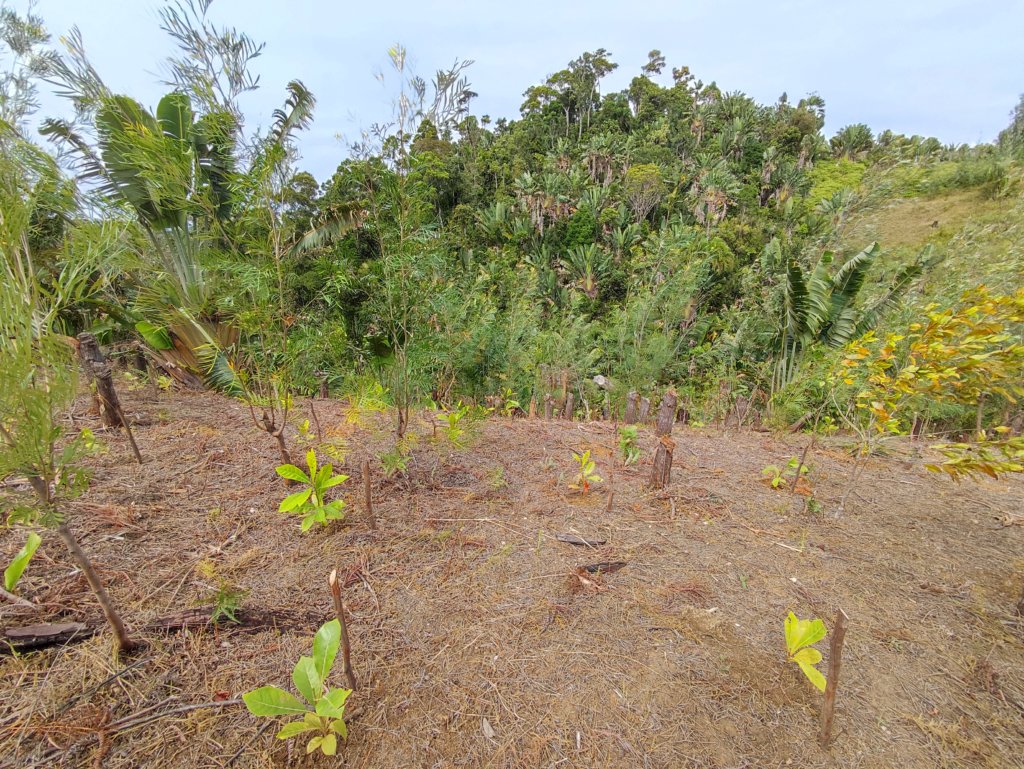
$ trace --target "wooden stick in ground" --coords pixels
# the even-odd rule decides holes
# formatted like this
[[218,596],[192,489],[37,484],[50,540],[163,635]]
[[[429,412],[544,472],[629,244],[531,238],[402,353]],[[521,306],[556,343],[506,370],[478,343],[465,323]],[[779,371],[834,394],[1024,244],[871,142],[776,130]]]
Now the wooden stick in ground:
[[575,406],[574,399],[574,393],[570,391],[567,394],[565,399],[564,418],[567,420],[572,421],[574,417],[574,410]]
[[677,396],[675,390],[670,388],[665,394],[659,407],[655,430],[655,433],[659,440],[654,460],[651,481],[651,486],[656,489],[661,489],[669,484],[675,443],[670,436],[675,418],[675,410],[677,403]]
[[341,586],[337,576],[336,568],[329,576],[329,585],[331,590],[336,613],[340,624],[341,632],[342,671],[345,676],[348,688],[354,691],[357,687],[357,682],[350,662],[350,645],[345,615],[345,611],[341,594]]
[[363,478],[364,504],[369,523],[371,529],[376,530],[377,526],[372,503],[370,467],[369,460],[363,460],[361,469]]
[[831,744],[836,693],[839,681],[843,645],[849,617],[843,610],[838,609],[833,629],[830,648],[829,670],[821,713],[821,727],[819,741],[822,748],[826,748]]
[[624,423],[628,425],[634,424],[637,420],[637,403],[639,395],[636,391],[631,391],[627,393],[624,419]]

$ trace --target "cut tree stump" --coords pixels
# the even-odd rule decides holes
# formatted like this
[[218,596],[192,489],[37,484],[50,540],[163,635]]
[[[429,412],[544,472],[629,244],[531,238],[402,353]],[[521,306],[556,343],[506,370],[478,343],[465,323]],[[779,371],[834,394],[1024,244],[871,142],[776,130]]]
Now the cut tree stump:
[[565,420],[572,421],[574,417],[574,410],[575,406],[574,399],[574,393],[570,392],[566,394],[564,413],[563,415]]
[[630,391],[626,397],[626,403],[624,419],[624,423],[628,425],[634,424],[637,420],[637,403],[639,395],[636,391]]
[[549,420],[553,419],[554,407],[554,397],[549,393],[547,393],[544,398],[544,416],[545,420]]
[[124,427],[134,455],[140,465],[143,461],[130,426],[125,416],[114,385],[111,365],[105,358],[94,335],[88,332],[83,332],[78,335],[80,357],[87,372],[96,386],[96,398],[99,405],[99,411],[102,423],[108,427]]
[[638,420],[641,423],[646,423],[648,419],[651,405],[650,399],[644,397],[640,399],[640,406]]
[[659,440],[654,459],[651,480],[651,486],[657,490],[669,485],[675,444],[671,437],[672,427],[674,423],[677,400],[676,392],[670,388],[665,394],[659,407],[655,429],[655,433]]

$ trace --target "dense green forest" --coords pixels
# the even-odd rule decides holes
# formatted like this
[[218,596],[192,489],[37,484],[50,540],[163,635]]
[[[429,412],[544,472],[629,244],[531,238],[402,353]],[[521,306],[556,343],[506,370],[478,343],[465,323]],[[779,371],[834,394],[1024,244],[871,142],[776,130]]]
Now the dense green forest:
[[[160,23],[182,49],[168,64],[167,94],[153,109],[107,88],[75,32],[53,49],[40,19],[4,12],[4,39],[14,62],[4,81],[4,202],[23,218],[5,217],[5,255],[21,248],[63,334],[91,329],[111,344],[140,338],[154,362],[182,385],[215,387],[261,403],[315,390],[324,377],[334,393],[376,393],[399,406],[494,399],[523,406],[543,397],[542,364],[569,370],[581,415],[596,411],[605,398],[592,377],[605,376],[617,409],[630,388],[652,395],[668,384],[678,388],[685,411],[695,422],[721,419],[741,396],[758,416],[780,426],[803,420],[838,425],[858,386],[829,379],[848,345],[871,330],[898,330],[923,317],[932,302],[947,309],[982,281],[993,295],[1010,295],[1022,285],[1021,155],[1024,150],[1024,101],[996,142],[972,147],[852,125],[824,136],[826,102],[816,94],[763,104],[669,62],[655,49],[624,91],[603,93],[602,81],[620,65],[606,49],[582,53],[541,84],[526,84],[519,119],[473,116],[472,63],[460,61],[428,82],[408,70],[402,47],[390,50],[397,107],[391,122],[368,129],[324,181],[302,171],[294,142],[315,117],[315,96],[294,80],[265,132],[248,133],[237,100],[259,80],[252,71],[262,47],[237,30],[211,25],[201,5],[165,8]],[[1001,423],[1014,408],[1010,392],[993,386],[982,406],[919,399],[912,408],[940,432]],[[28,130],[37,88],[56,84],[74,108],[75,120],[47,119],[40,138]]]

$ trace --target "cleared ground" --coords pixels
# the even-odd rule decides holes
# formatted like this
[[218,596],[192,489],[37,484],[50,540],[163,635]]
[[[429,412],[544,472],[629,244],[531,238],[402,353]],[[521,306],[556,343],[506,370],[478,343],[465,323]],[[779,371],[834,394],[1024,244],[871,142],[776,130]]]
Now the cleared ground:
[[[211,395],[170,395],[144,389],[126,395],[127,410],[146,422],[135,429],[147,464],[134,466],[122,436],[102,435],[108,451],[94,458],[91,490],[72,505],[72,521],[129,623],[148,646],[133,658],[114,660],[108,631],[58,650],[0,659],[0,765],[138,767],[689,767],[1024,767],[1024,620],[1012,612],[1024,585],[1024,483],[1017,480],[956,484],[924,472],[921,450],[910,444],[870,464],[839,519],[833,517],[852,463],[838,442],[809,453],[809,484],[824,513],[805,513],[805,495],[770,489],[760,469],[800,454],[807,437],[679,429],[672,485],[664,494],[645,489],[655,439],[642,430],[643,460],[629,469],[620,463],[613,424],[491,419],[468,448],[457,451],[433,437],[428,413],[413,423],[420,437],[407,478],[385,480],[374,457],[389,445],[388,420],[377,414],[350,425],[344,403],[315,402],[325,438],[346,448],[348,519],[303,536],[295,518],[275,512],[285,489],[274,474],[275,447],[239,403]],[[300,747],[273,739],[277,723],[252,717],[238,704],[171,713],[184,705],[228,701],[261,684],[290,687],[290,669],[332,611],[325,575],[334,567],[344,579],[359,689],[349,701],[350,740],[337,759],[306,758]],[[782,622],[787,611],[831,620],[839,606],[851,615],[839,695],[838,738],[829,753],[815,743],[820,696],[784,656]],[[0,604],[2,626],[69,619],[100,623],[98,607],[54,536],[49,536],[18,588],[41,612]],[[241,613],[277,627],[219,627],[166,633],[152,628],[154,620],[210,601],[221,579],[247,592]],[[573,472],[570,450],[592,448],[605,481],[584,497],[566,488]],[[360,463],[374,458],[377,532],[369,532],[361,501]],[[609,561],[626,563],[616,572],[580,580],[577,567]],[[607,540],[596,549],[562,543],[557,533]],[[5,562],[22,543],[3,531],[0,546]],[[96,425],[83,398],[75,415],[80,425]]]

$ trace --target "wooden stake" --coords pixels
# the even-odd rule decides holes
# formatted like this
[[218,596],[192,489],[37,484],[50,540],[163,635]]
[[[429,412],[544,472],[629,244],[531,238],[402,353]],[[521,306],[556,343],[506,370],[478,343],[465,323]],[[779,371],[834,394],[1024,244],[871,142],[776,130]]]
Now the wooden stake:
[[362,470],[364,493],[364,504],[366,513],[368,517],[370,528],[376,530],[377,526],[372,503],[370,465],[369,460],[363,460],[362,465]]
[[650,400],[646,397],[640,398],[640,406],[638,420],[641,423],[646,423],[649,415],[651,404]]
[[840,608],[837,613],[833,629],[830,648],[829,669],[821,714],[821,729],[819,737],[819,743],[822,748],[827,748],[831,744],[834,719],[835,698],[839,680],[843,645],[849,618],[847,614]]
[[340,624],[341,632],[342,672],[345,677],[349,689],[354,691],[357,687],[357,682],[350,662],[350,645],[345,615],[345,611],[341,594],[341,586],[337,576],[336,568],[329,576],[329,582],[336,613]]
[[637,403],[639,395],[636,391],[631,391],[627,393],[624,419],[624,423],[628,425],[634,424],[637,420]]
[[670,436],[674,422],[677,399],[676,392],[671,387],[665,394],[659,407],[655,430],[655,434],[659,439],[652,470],[651,486],[656,489],[661,489],[669,484],[675,443]]

